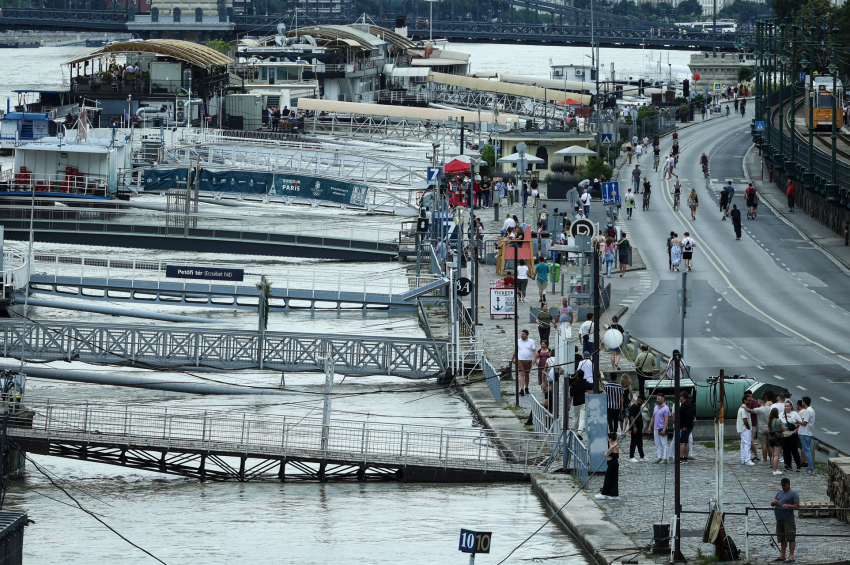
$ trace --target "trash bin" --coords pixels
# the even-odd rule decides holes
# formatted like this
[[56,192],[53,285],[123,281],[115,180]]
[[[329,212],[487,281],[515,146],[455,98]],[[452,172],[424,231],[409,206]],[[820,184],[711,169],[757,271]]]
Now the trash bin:
[[670,523],[660,523],[658,524],[653,524],[653,547],[652,554],[659,555],[668,554],[670,551]]
[[550,269],[550,282],[556,282],[560,280],[560,275],[561,267],[560,263],[554,263]]

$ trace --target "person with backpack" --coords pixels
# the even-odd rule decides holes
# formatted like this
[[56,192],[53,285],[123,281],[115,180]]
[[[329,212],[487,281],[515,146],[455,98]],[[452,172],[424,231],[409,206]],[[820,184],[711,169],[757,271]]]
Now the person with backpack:
[[692,219],[692,221],[695,221],[695,216],[696,210],[699,204],[699,201],[697,193],[695,189],[692,189],[689,195],[688,200],[688,207],[690,208]]
[[745,191],[745,195],[747,207],[747,219],[755,219],[757,211],[758,201],[759,197],[757,191],[754,186],[750,183]]
[[721,190],[719,198],[719,203],[720,209],[722,216],[722,220],[726,221],[729,199],[729,194],[725,185]]
[[685,261],[686,266],[688,271],[692,271],[692,261],[693,251],[696,244],[694,240],[690,236],[689,232],[686,231],[682,240],[682,244],[683,252],[682,257]]

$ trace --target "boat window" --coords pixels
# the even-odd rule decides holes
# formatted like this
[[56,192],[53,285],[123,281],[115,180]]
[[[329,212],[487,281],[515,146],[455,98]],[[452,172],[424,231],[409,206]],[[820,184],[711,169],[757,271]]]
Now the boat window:
[[262,67],[261,71],[261,75],[260,80],[266,80],[267,78],[267,69],[266,67]]

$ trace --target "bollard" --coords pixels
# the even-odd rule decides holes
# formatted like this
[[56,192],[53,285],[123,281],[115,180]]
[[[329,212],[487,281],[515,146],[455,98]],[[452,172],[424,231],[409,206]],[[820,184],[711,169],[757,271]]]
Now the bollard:
[[819,441],[813,437],[810,442],[810,451],[812,459],[812,466],[814,467],[815,463],[817,460],[816,455],[819,448]]
[[845,221],[844,226],[844,245],[846,246],[850,245],[850,221]]
[[497,224],[500,220],[499,209],[499,199],[500,199],[498,195],[494,194],[494,206],[493,204],[494,212],[494,220]]

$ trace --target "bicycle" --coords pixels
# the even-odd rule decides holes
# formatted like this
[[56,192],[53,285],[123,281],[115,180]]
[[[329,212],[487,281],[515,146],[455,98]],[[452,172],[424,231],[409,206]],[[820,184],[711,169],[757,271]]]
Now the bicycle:
[[649,209],[650,195],[650,193],[644,192],[643,197],[643,208],[641,208],[645,211]]
[[673,210],[678,212],[680,202],[681,190],[681,184],[677,181],[674,186],[673,190],[671,191],[673,195]]
[[703,173],[705,178],[707,178],[709,177],[709,173],[708,164],[704,163],[701,164]]

